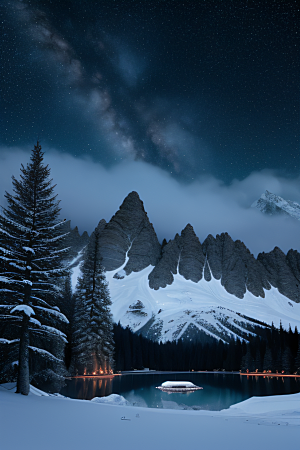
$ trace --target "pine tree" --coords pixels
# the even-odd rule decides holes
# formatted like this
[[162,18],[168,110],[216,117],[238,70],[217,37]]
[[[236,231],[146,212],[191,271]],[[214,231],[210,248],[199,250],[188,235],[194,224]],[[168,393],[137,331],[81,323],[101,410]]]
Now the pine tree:
[[272,352],[269,346],[267,346],[264,356],[263,363],[263,370],[273,372],[274,370],[274,363],[272,355]]
[[299,373],[300,375],[300,336],[297,332],[298,336],[298,346],[297,353],[295,359],[295,369],[298,375]]
[[65,348],[64,361],[65,359],[66,368],[69,369],[71,361],[72,337],[72,322],[74,311],[74,300],[72,292],[71,278],[71,274],[69,272],[66,277],[61,277],[59,282],[59,286],[61,290],[62,295],[57,305],[60,309],[61,312],[65,315],[69,322],[64,324],[63,325],[62,330],[66,335],[68,341]]
[[[57,323],[68,321],[55,305],[60,293],[54,278],[66,273],[59,262],[67,250],[61,247],[64,236],[59,232],[63,222],[58,220],[60,210],[50,176],[50,169],[43,164],[43,154],[39,141],[32,151],[30,162],[26,167],[21,165],[20,181],[12,176],[13,194],[5,193],[7,207],[1,209],[0,220],[0,343],[8,359],[4,369],[8,374],[10,365],[18,366],[17,392],[26,395],[29,391],[29,383],[33,373],[30,369],[39,371],[44,368],[47,377],[56,376],[60,379],[63,370],[62,351],[66,340],[65,336],[57,327]],[[42,357],[43,362],[39,362]]]
[[290,348],[287,346],[286,346],[283,353],[282,358],[282,370],[287,374],[291,372],[291,365],[292,357]]
[[75,306],[73,332],[73,344],[71,370],[74,373],[82,373],[89,374],[108,373],[112,370],[114,365],[113,354],[114,350],[113,335],[113,324],[110,309],[111,302],[99,251],[99,230],[96,228],[92,234],[85,251],[84,258],[81,268],[82,275],[78,279],[75,294]]
[[242,372],[246,372],[248,370],[249,372],[253,372],[254,370],[255,362],[250,350],[250,344],[248,344],[246,354],[242,357],[241,362],[241,368]]

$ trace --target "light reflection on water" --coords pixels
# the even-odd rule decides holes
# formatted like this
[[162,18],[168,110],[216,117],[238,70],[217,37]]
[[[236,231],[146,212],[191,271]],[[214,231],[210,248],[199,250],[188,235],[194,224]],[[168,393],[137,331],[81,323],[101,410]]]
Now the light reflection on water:
[[111,394],[112,392],[113,378],[96,377],[94,378],[74,378],[71,380],[66,380],[67,385],[63,388],[61,392],[62,394],[72,398],[83,399],[87,399],[89,400],[95,397],[103,397]]
[[[115,393],[124,396],[128,401],[137,406],[155,408],[221,410],[253,396],[261,396],[287,394],[300,392],[300,378],[286,378],[280,377],[276,378],[248,377],[237,374],[209,373],[150,373],[144,374],[128,374],[107,378],[77,378],[67,381],[67,385],[60,393],[72,398],[87,399],[106,396]],[[155,388],[165,381],[179,381],[179,380],[192,382],[198,386],[202,386],[203,390],[187,393],[166,393]]]

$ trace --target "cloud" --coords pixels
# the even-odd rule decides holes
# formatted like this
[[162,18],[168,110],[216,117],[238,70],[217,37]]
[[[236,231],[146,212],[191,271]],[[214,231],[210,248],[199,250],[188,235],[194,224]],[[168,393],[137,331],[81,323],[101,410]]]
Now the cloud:
[[[85,229],[90,233],[102,218],[108,221],[117,210],[128,193],[134,190],[138,192],[160,241],[164,238],[171,239],[184,228],[187,223],[191,223],[202,243],[208,234],[216,235],[227,231],[234,240],[241,239],[254,255],[262,251],[268,252],[277,246],[286,252],[291,248],[300,250],[300,224],[296,221],[279,217],[268,217],[249,206],[267,189],[272,192],[283,197],[300,203],[299,179],[288,179],[276,176],[272,171],[255,172],[241,181],[236,180],[228,186],[211,176],[202,177],[190,184],[181,184],[163,170],[143,162],[130,161],[120,164],[109,170],[88,159],[75,158],[67,154],[61,154],[54,150],[46,149],[45,162],[50,166],[52,179],[57,186],[56,191],[61,202],[63,216],[72,220],[72,226],[77,225],[82,233]],[[25,164],[29,161],[30,149],[0,148],[0,204],[4,205],[2,194],[6,190],[12,193],[11,175],[18,177],[21,163]]]

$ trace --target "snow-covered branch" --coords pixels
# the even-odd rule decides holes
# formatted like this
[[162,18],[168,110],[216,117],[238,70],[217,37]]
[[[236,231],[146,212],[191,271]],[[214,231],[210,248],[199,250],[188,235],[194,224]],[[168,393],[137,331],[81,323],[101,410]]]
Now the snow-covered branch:
[[[7,277],[1,276],[0,277],[0,282],[2,282],[9,283],[10,281]],[[9,293],[9,290],[4,289],[0,289],[0,291],[8,291]]]
[[48,314],[53,315],[57,318],[66,323],[70,323],[69,322],[65,315],[60,312],[56,311],[56,310],[44,308],[39,306],[35,306],[35,309],[37,309]]
[[68,342],[65,334],[59,330],[53,327],[48,326],[40,324],[39,328],[30,328],[30,331],[41,334],[47,333],[53,335],[57,336],[60,338],[67,344]]
[[17,305],[17,306],[13,308],[10,312],[12,313],[17,312],[23,312],[25,314],[29,317],[31,317],[31,315],[35,315],[35,313],[33,309],[28,305]]
[[31,254],[35,255],[35,252],[33,248],[29,247],[23,247],[23,250],[28,253],[33,253]]
[[9,340],[2,338],[0,338],[0,344],[9,344],[7,345],[18,343],[20,340],[19,339]]
[[56,362],[63,362],[62,360],[56,357],[49,352],[43,349],[37,348],[38,347],[29,346],[28,348],[34,352],[39,354],[41,356],[47,358]]

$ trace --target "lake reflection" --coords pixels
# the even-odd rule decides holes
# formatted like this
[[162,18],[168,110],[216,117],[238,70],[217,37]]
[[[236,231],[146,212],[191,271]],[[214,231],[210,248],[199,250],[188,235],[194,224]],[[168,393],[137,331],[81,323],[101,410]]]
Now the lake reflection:
[[81,399],[85,399],[89,400],[95,397],[103,397],[109,395],[113,392],[112,388],[113,384],[113,377],[105,378],[107,377],[98,377],[93,378],[74,378],[71,380],[66,380],[66,385],[61,392],[62,394],[71,398]]
[[[188,372],[182,373],[151,373],[127,374],[106,378],[77,378],[67,381],[67,386],[60,392],[67,397],[82,399],[89,399],[106,396],[115,393],[121,395],[136,406],[155,408],[209,410],[219,410],[224,409],[253,396],[262,396],[288,394],[300,392],[300,378],[282,378],[246,377],[238,374],[210,373],[192,373]],[[204,389],[187,393],[166,393],[155,388],[165,381],[190,381],[197,385]]]

